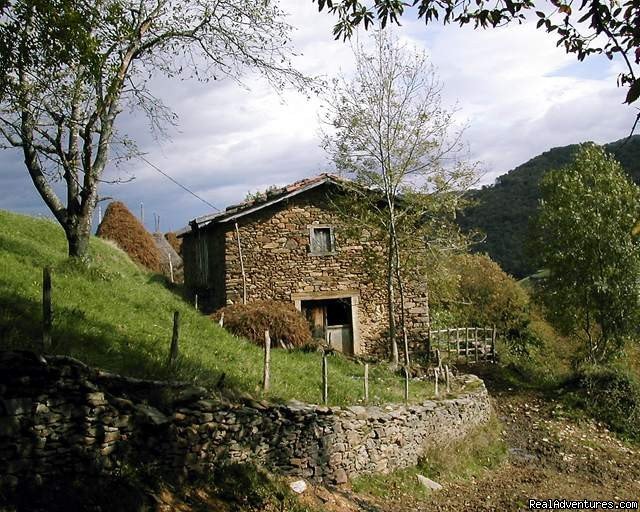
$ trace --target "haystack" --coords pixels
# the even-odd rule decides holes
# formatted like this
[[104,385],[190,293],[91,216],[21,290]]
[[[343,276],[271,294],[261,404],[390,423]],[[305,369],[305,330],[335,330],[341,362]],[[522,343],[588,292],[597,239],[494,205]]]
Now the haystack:
[[181,257],[162,233],[154,233],[152,236],[159,251],[162,263],[163,273],[168,277],[172,277],[174,282],[183,283],[183,263]]
[[159,273],[163,271],[162,258],[152,236],[122,202],[114,201],[107,208],[102,221],[97,230],[97,236],[114,241],[117,245],[129,255],[131,259],[139,263],[150,270]]
[[176,253],[182,256],[182,239],[177,237],[176,232],[167,232],[164,236],[169,244],[172,246]]

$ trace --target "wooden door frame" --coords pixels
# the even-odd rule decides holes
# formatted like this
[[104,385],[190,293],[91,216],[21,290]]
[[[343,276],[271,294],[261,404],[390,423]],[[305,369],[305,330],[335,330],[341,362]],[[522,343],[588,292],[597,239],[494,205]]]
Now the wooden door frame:
[[355,290],[346,290],[342,291],[317,292],[297,293],[291,294],[291,299],[294,303],[297,310],[302,312],[302,301],[341,299],[350,298],[351,310],[352,342],[354,355],[359,355],[361,352],[359,314],[360,293]]

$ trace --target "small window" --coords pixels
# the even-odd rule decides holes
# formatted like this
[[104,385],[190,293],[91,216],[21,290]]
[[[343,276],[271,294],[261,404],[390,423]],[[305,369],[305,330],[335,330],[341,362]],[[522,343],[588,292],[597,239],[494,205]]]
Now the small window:
[[310,252],[315,255],[330,254],[335,251],[332,228],[327,226],[310,227]]

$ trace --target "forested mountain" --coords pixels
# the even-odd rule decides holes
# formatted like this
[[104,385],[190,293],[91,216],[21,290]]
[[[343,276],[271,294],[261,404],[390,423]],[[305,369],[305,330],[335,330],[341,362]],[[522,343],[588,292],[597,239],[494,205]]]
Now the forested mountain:
[[[504,270],[516,277],[525,277],[536,270],[525,247],[529,233],[530,220],[536,215],[539,198],[539,182],[546,171],[565,166],[570,162],[579,145],[575,144],[549,150],[497,178],[494,185],[470,192],[475,204],[466,209],[459,219],[460,224],[464,230],[476,229],[486,234],[486,240],[473,249],[478,252],[485,252],[501,265]],[[605,146],[620,162],[636,183],[640,183],[640,134],[628,139],[623,139],[610,143]]]

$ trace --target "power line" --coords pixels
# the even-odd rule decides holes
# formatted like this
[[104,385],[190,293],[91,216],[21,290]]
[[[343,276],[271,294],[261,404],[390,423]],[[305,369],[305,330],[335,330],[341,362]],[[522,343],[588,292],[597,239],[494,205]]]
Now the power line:
[[171,176],[162,170],[157,166],[146,159],[144,156],[140,155],[140,158],[156,171],[160,173],[174,183],[195,197],[215,210],[220,212],[220,209],[215,206],[191,190],[187,187],[176,180]]

